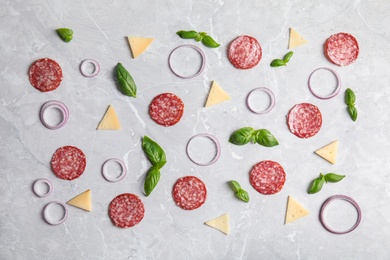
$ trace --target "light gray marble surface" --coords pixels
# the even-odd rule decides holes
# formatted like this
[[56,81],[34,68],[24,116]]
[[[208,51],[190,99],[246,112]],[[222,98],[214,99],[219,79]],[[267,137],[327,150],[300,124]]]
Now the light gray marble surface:
[[[0,4],[0,144],[0,259],[389,259],[390,215],[390,97],[389,93],[390,53],[390,2],[385,0],[277,1],[233,1],[228,0],[170,1],[145,0],[141,1],[38,1],[2,0]],[[354,232],[344,235],[332,235],[321,226],[318,215],[321,204],[333,194],[343,194],[353,197],[361,206],[363,217],[360,225]],[[197,45],[206,53],[207,61],[205,71],[195,79],[183,80],[173,75],[167,65],[167,58],[173,48],[184,43]],[[312,139],[300,139],[290,133],[286,125],[286,116],[292,105],[307,101],[318,106],[323,114],[322,130]],[[254,164],[265,159],[278,161],[287,172],[287,180],[282,192],[267,197],[258,193],[249,184],[248,173]],[[141,223],[133,228],[121,229],[114,226],[108,216],[108,204],[117,195],[125,192],[136,193],[145,204],[146,214]],[[50,169],[51,156],[56,149],[65,145],[73,145],[83,149],[87,158],[86,172],[78,179],[71,182],[58,179]],[[202,207],[193,211],[185,211],[176,206],[171,195],[172,187],[177,178],[191,174],[202,179],[208,187],[208,199]],[[323,43],[331,34],[348,31],[359,40],[360,54],[356,63],[345,67],[339,67],[330,63],[323,54]],[[182,98],[185,104],[184,116],[176,126],[166,128],[153,123],[148,114],[148,106],[153,97],[162,92],[173,92]],[[227,59],[228,44],[236,37],[245,34],[257,37],[263,49],[263,57],[258,66],[249,70],[236,70]],[[57,61],[63,69],[64,79],[59,88],[53,92],[41,93],[30,85],[27,72],[33,61],[47,56]],[[221,142],[222,153],[218,162],[208,167],[195,166],[185,154],[185,145],[192,135],[205,132],[215,135]],[[140,142],[143,135],[149,135],[165,149],[168,161],[162,172],[160,182],[149,198],[143,195],[143,180],[150,165],[142,151]],[[43,207],[50,201],[57,200],[65,202],[87,189],[92,189],[93,212],[86,212],[70,206],[68,221],[58,226],[50,226],[42,218]],[[315,98],[308,90],[307,82],[310,72],[321,66],[333,67],[342,79],[342,92],[336,97],[326,101]],[[269,129],[278,138],[280,146],[268,148],[255,145],[235,146],[226,141],[234,130],[244,126]],[[69,106],[70,116],[68,124],[60,130],[50,131],[43,126],[38,117],[40,106],[51,98],[60,100]],[[252,114],[245,105],[246,94],[255,87],[269,87],[276,95],[276,106],[269,114],[261,115]],[[112,71],[119,61],[127,67],[138,85],[137,99],[124,96],[117,90]],[[289,27],[294,27],[309,43],[294,50],[294,55],[287,67],[272,69],[269,63],[287,52]],[[101,166],[105,160],[114,157],[125,160],[129,173],[120,183],[109,183],[101,176]],[[320,193],[311,196],[306,192],[309,182],[321,172],[335,172],[348,175],[341,183],[326,185]],[[189,29],[208,32],[222,45],[216,49],[206,48],[199,43],[180,39],[174,32]],[[283,225],[288,194],[293,196],[312,213],[291,224]],[[122,127],[120,131],[96,131],[96,126],[110,103],[116,108]],[[230,101],[208,108],[203,107],[210,85],[214,79],[232,96]],[[132,59],[125,37],[130,35],[156,38],[148,50],[136,59]],[[333,166],[312,152],[334,140],[340,141],[338,160]],[[231,219],[231,234],[227,236],[206,226],[203,222],[228,212]],[[358,121],[353,123],[346,112],[342,93],[349,87],[357,94]],[[37,198],[32,191],[32,182],[41,177],[50,179],[54,185],[54,193],[47,198]],[[86,58],[95,58],[101,65],[101,72],[96,78],[84,78],[79,71],[79,63]],[[344,226],[353,222],[354,212],[340,202],[331,212]],[[226,183],[233,179],[238,180],[251,196],[247,204],[236,199]],[[71,43],[61,42],[54,30],[60,27],[70,27],[76,32]]]

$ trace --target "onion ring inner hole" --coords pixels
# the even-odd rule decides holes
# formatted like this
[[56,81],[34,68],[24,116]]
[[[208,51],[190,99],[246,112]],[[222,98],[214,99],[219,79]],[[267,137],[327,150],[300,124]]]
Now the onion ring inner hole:
[[55,106],[51,106],[51,107],[46,108],[43,114],[43,118],[46,124],[50,126],[56,126],[60,124],[64,121],[64,116],[63,112],[60,108]]

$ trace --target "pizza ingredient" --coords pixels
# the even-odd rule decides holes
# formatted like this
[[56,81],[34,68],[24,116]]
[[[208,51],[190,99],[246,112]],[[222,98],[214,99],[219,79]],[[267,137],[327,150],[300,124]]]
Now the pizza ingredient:
[[[45,127],[51,130],[55,130],[60,128],[64,126],[68,122],[69,116],[69,111],[67,107],[64,103],[61,102],[56,100],[52,100],[44,103],[41,107],[39,116],[42,123]],[[51,108],[55,108],[57,109],[61,112],[62,116],[62,120],[56,125],[49,125],[46,121],[44,116],[46,111],[49,109],[53,109]]]
[[228,53],[228,57],[233,66],[239,69],[248,69],[252,68],[257,65],[260,61],[262,57],[262,49],[258,41],[253,37],[244,35],[238,37],[232,41],[229,47]]
[[286,66],[289,61],[293,55],[293,52],[291,51],[289,52],[284,56],[283,60],[279,59],[275,59],[271,62],[270,66],[273,67],[275,67]]
[[[96,60],[92,59],[85,59],[80,65],[80,71],[83,76],[88,77],[94,77],[98,75],[100,71],[100,66],[98,62]],[[88,62],[89,63],[93,65],[93,70],[92,72],[88,72],[86,67],[87,67]]]
[[288,49],[294,48],[303,45],[307,43],[307,40],[302,37],[297,31],[292,28],[290,28],[290,36]]
[[180,98],[174,94],[170,93],[164,93],[155,97],[152,101],[149,107],[149,114],[152,119],[158,124],[166,127],[175,125],[179,122],[184,112],[184,104]]
[[228,93],[221,87],[219,85],[216,81],[213,81],[208,95],[207,100],[205,104],[205,107],[207,107],[221,103],[225,101],[230,100],[230,97]]
[[236,197],[241,200],[245,202],[249,202],[249,196],[247,192],[241,188],[240,184],[236,181],[235,180],[231,180],[229,183],[230,188],[232,189],[235,194]]
[[[206,133],[200,133],[191,137],[187,144],[186,149],[186,151],[187,155],[192,162],[198,165],[203,166],[207,166],[212,164],[216,162],[219,158],[221,153],[221,149],[220,144],[217,138],[214,136],[210,134]],[[189,149],[191,141],[196,138],[198,138],[199,137],[206,137],[210,139],[215,145],[216,147],[216,153],[214,157],[211,161],[203,163],[204,162],[199,162],[194,160],[190,155]]]
[[317,134],[321,128],[322,124],[322,115],[318,107],[312,104],[308,103],[302,103],[296,105],[289,111],[287,119],[288,129],[289,127],[290,132],[300,138],[309,138]]
[[185,210],[192,210],[196,209],[200,207],[205,203],[207,196],[207,192],[205,184],[201,180],[194,176],[186,176],[177,180],[173,188],[172,192],[173,198],[177,206]]
[[[67,219],[68,215],[68,210],[67,206],[63,202],[57,201],[52,201],[46,205],[43,211],[43,217],[48,224],[53,225],[53,226],[62,224]],[[57,220],[53,220],[51,215],[49,212],[52,205],[54,205],[56,204],[62,207],[64,211],[62,218]]]
[[337,163],[336,162],[337,153],[338,147],[338,142],[337,140],[315,151],[315,153],[324,159],[333,164]]
[[292,196],[288,196],[288,201],[285,219],[285,224],[287,224],[297,220],[309,214],[310,212],[298,203]]
[[72,146],[65,146],[57,149],[53,155],[51,162],[51,166],[52,170],[57,177],[66,180],[73,180],[80,177],[84,172],[86,165],[86,158],[84,153],[79,148]]
[[43,58],[36,61],[30,66],[29,71],[29,79],[32,86],[38,90],[42,92],[47,92],[52,91],[58,88],[63,78],[62,70],[59,64],[55,61],[51,59],[47,58]]
[[60,38],[65,42],[70,42],[73,38],[73,30],[68,28],[60,28],[56,30],[57,33]]
[[164,166],[167,161],[166,160],[166,155],[163,149],[157,143],[147,136],[144,136],[142,142],[142,148],[144,152],[148,159],[155,168],[160,169]]
[[[269,112],[274,108],[275,104],[275,96],[273,92],[269,89],[264,87],[259,87],[261,88],[256,88],[251,91],[247,96],[246,102],[248,107],[252,112],[260,115],[265,114]],[[269,106],[264,110],[260,111],[256,110],[253,106],[253,104],[251,101],[251,96],[255,93],[260,91],[265,93],[268,95],[270,99]]]
[[[180,45],[178,46],[172,50],[168,58],[168,65],[172,72],[177,76],[183,79],[188,79],[193,78],[201,74],[205,67],[206,60],[206,56],[202,50],[196,46],[192,45]],[[201,58],[201,65],[197,73],[196,73],[192,75],[181,75],[174,70],[171,61],[171,59],[175,51],[180,48],[191,48],[195,50],[200,54]]]
[[327,182],[334,183],[335,183],[340,181],[346,176],[333,173],[324,174],[320,173],[319,177],[313,180],[309,189],[308,192],[310,194],[318,193],[322,188],[324,183],[329,183]]
[[345,92],[345,102],[347,105],[347,110],[350,116],[353,121],[356,121],[358,115],[357,110],[355,106],[356,97],[354,92],[349,87]]
[[[316,69],[310,74],[308,81],[308,84],[310,92],[316,97],[323,100],[329,99],[335,97],[340,92],[341,88],[341,81],[339,76],[337,72],[334,70],[330,68],[325,67],[321,67]],[[322,96],[316,93],[311,82],[312,77],[318,70],[326,70],[330,72],[335,76],[337,81],[337,85],[334,91],[330,94],[326,96]]]
[[127,228],[132,227],[138,224],[144,217],[145,210],[144,205],[140,198],[137,195],[129,193],[125,193],[117,196],[112,200],[109,206],[109,215],[111,220],[115,226],[122,228]]
[[90,190],[86,190],[86,191],[78,195],[67,202],[67,204],[84,210],[87,211],[92,211],[91,195],[91,191]]
[[201,41],[206,47],[215,48],[219,47],[220,45],[210,36],[206,34],[208,33],[202,32],[197,32],[193,30],[188,31],[181,30],[180,32],[179,30],[176,34],[183,39],[193,39],[198,42]]
[[244,127],[239,129],[232,133],[229,139],[229,142],[236,145],[244,145],[250,142],[259,144],[260,145],[267,147],[271,147],[276,146],[279,144],[277,140],[271,133],[269,130],[265,129],[254,130],[252,127]]
[[117,114],[114,107],[111,105],[109,105],[105,114],[104,115],[97,128],[97,130],[119,130],[121,127],[120,122],[117,116]]
[[124,67],[121,63],[118,63],[116,67],[116,74],[119,85],[119,88],[122,93],[123,94],[132,97],[136,97],[137,88],[135,83],[132,77],[129,73]]
[[[52,193],[53,189],[53,185],[51,181],[45,178],[40,178],[35,181],[33,185],[33,192],[34,192],[36,196],[41,197],[41,198],[49,196]],[[48,188],[47,188],[46,192],[42,192],[40,191],[38,185],[39,187],[42,183],[46,185],[47,185]]]
[[268,195],[278,193],[283,187],[286,180],[286,174],[283,168],[279,163],[270,160],[266,160],[258,163],[254,165],[250,173],[250,182],[254,189],[260,193],[264,195]]
[[279,144],[277,140],[271,133],[271,132],[266,129],[260,129],[256,131],[255,130],[256,141],[258,144],[267,147],[271,147],[279,145]]
[[230,233],[229,216],[227,213],[218,217],[205,222],[204,224],[205,224],[218,230],[227,235]]
[[[105,179],[110,182],[118,182],[122,180],[126,175],[127,173],[127,169],[123,160],[116,158],[112,158],[105,161],[102,167],[102,174]],[[121,172],[118,176],[112,177],[108,174],[107,165],[112,162],[117,163],[121,168]]]
[[154,166],[150,168],[147,173],[146,176],[144,184],[144,191],[146,196],[149,196],[158,183],[160,179],[160,171],[156,166],[155,168]]
[[131,50],[134,59],[136,58],[144,52],[149,46],[152,42],[153,42],[154,38],[147,38],[141,37],[127,36],[128,40]]
[[341,32],[333,35],[329,37],[326,41],[324,45],[324,50],[325,54],[329,61],[339,66],[345,66],[349,65],[357,60],[359,53],[359,46],[357,41],[355,37],[348,33]]

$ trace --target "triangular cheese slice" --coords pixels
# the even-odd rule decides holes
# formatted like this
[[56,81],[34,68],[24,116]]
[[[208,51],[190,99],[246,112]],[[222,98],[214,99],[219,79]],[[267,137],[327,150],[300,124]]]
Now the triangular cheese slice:
[[288,198],[288,202],[285,219],[285,224],[292,222],[305,216],[309,214],[310,212],[301,206],[293,197],[289,196]]
[[90,190],[86,190],[88,191],[83,192],[67,202],[68,205],[71,205],[87,211],[92,211],[91,197],[91,193]]
[[205,107],[208,107],[225,101],[230,99],[230,98],[229,94],[224,91],[218,84],[216,81],[213,81],[208,97],[206,102]]
[[336,163],[336,159],[338,147],[338,141],[335,141],[315,151],[315,153],[324,159],[330,162],[330,163],[334,164]]
[[97,128],[97,130],[119,130],[121,126],[118,118],[114,108],[112,105],[110,105],[107,110],[105,114],[102,119]]
[[131,50],[134,59],[135,58],[137,57],[145,51],[154,39],[155,38],[149,38],[137,37],[127,36],[128,40]]
[[289,46],[288,48],[290,49],[303,45],[307,43],[307,40],[305,39],[292,28],[290,28],[290,35]]
[[226,234],[227,236],[230,232],[229,217],[229,216],[227,213],[223,215],[209,221],[205,222],[205,224],[218,230]]

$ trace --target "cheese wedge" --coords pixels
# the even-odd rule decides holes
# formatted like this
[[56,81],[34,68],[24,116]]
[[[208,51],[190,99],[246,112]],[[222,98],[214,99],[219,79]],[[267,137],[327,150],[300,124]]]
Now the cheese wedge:
[[118,118],[114,108],[112,105],[110,105],[107,110],[105,114],[102,119],[97,128],[97,130],[119,130],[121,126]]
[[292,28],[290,28],[290,35],[289,46],[288,48],[290,49],[303,45],[307,43],[307,40],[305,39],[300,35]]
[[338,141],[335,141],[315,151],[315,153],[324,159],[333,164],[337,163],[336,162],[336,159],[338,147]]
[[92,211],[91,197],[91,193],[90,190],[86,190],[88,191],[83,192],[67,202],[68,205],[74,206],[87,211]]
[[285,224],[295,221],[309,214],[310,212],[304,208],[291,196],[288,197],[288,202],[285,219]]
[[145,51],[154,39],[155,38],[147,38],[137,37],[127,36],[128,40],[131,50],[134,59],[135,58],[137,57]]
[[216,81],[213,81],[208,97],[206,102],[205,107],[208,107],[225,101],[230,99],[230,98],[229,94],[224,91],[218,84]]
[[222,232],[227,235],[230,233],[229,216],[227,213],[223,215],[211,220],[205,222],[205,224],[218,230]]

